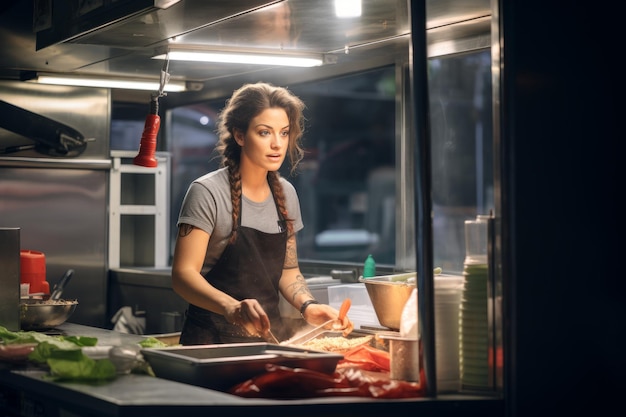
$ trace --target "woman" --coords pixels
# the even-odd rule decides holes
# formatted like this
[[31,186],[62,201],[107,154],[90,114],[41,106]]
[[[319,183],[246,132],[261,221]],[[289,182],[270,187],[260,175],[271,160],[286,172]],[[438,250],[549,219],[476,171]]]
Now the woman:
[[304,128],[304,103],[286,89],[265,83],[247,84],[235,91],[222,111],[218,123],[219,142],[217,148],[222,158],[222,167],[197,179],[191,184],[183,201],[178,223],[179,228],[172,267],[173,289],[190,304],[187,313],[180,341],[182,345],[264,341],[271,330],[280,341],[290,337],[290,330],[283,326],[279,310],[279,293],[300,312],[308,323],[316,325],[335,319],[334,327],[348,333],[354,328],[349,319],[338,320],[338,310],[315,301],[299,269],[295,234],[303,227],[298,198],[294,187],[277,173],[288,153],[293,171],[304,155],[300,143]]

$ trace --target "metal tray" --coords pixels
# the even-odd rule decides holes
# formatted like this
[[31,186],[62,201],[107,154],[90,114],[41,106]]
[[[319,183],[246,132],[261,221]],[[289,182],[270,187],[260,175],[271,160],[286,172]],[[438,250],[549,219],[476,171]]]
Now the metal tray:
[[235,385],[255,376],[266,372],[266,364],[273,364],[296,368],[303,368],[320,372],[331,374],[335,371],[338,361],[343,359],[343,355],[335,353],[314,351],[300,348],[270,344],[261,343],[244,343],[167,347],[168,348],[144,348],[141,352],[157,377],[222,391],[226,391]]
[[[347,340],[355,339],[363,337],[370,337],[362,342],[363,345],[367,344],[371,345],[374,338],[374,333],[364,333],[357,330],[352,331],[349,335],[345,336],[342,335],[342,331],[330,330],[317,331],[319,332],[305,334],[300,337],[294,337],[293,339],[296,343],[291,342],[292,339],[282,342],[281,341],[281,346],[284,342],[285,345],[300,348],[310,349],[311,347],[305,345],[308,343],[318,339],[331,338],[343,338]],[[311,349],[314,351],[318,352],[322,350]],[[336,353],[342,354],[342,352],[333,351]],[[353,345],[350,349],[355,347],[359,345]]]

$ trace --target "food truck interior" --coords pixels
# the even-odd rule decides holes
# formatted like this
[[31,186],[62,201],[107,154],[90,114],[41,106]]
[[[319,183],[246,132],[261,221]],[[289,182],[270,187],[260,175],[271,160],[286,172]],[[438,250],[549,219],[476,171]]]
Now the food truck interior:
[[[578,23],[588,18],[582,7],[490,0],[237,0],[233,1],[173,0],[100,1],[8,0],[0,7],[0,228],[19,228],[19,248],[45,252],[48,279],[53,285],[70,267],[76,272],[64,295],[80,301],[69,322],[91,327],[149,334],[179,333],[187,304],[172,291],[169,278],[178,211],[190,181],[219,166],[215,153],[217,116],[233,90],[247,82],[264,81],[287,87],[306,102],[305,156],[296,174],[281,170],[298,191],[305,227],[298,235],[298,256],[310,287],[318,300],[331,303],[335,294],[364,295],[363,264],[369,254],[376,260],[377,275],[417,272],[422,363],[428,395],[402,405],[445,415],[530,415],[536,408],[557,413],[579,405],[601,410],[615,391],[623,355],[611,366],[617,329],[591,317],[599,311],[609,321],[624,313],[623,303],[604,295],[604,278],[618,258],[615,245],[606,249],[602,243],[614,239],[616,156],[614,150],[615,111],[609,81],[614,70],[584,48],[594,40],[613,41],[610,31],[583,35]],[[467,359],[463,374],[462,326],[458,323],[470,251],[468,227],[480,220],[488,233],[489,293],[486,299],[489,358],[483,379],[473,379]],[[164,93],[158,97],[161,126],[158,135],[154,169],[132,165],[155,91]],[[357,329],[369,332],[385,331],[366,297],[352,308]],[[252,63],[205,62],[175,59],[178,52],[256,55]],[[149,83],[148,89],[82,85],[95,80]],[[319,59],[313,67],[277,65],[279,58]],[[140,328],[121,327],[121,312],[129,312]],[[390,401],[389,416],[400,412],[402,401]],[[346,403],[337,402],[336,415],[349,415]],[[284,317],[298,319],[298,312],[285,306]],[[45,84],[49,76],[66,77],[60,84]],[[276,406],[278,416],[288,412],[294,404]],[[369,415],[366,406],[356,401],[360,415]],[[308,413],[322,413],[323,402]],[[0,255],[0,267],[11,262]],[[590,395],[577,397],[586,386]]]

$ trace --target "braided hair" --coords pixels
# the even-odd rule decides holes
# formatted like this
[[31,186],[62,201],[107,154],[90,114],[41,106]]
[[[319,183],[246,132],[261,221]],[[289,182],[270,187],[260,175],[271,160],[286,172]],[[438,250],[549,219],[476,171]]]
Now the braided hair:
[[[285,88],[266,83],[261,83],[245,84],[234,92],[231,98],[227,100],[225,108],[220,112],[217,129],[219,139],[216,149],[221,156],[221,165],[228,168],[231,193],[232,209],[232,222],[231,243],[236,239],[236,232],[241,209],[241,197],[242,191],[240,169],[241,148],[235,140],[234,135],[235,130],[247,131],[251,120],[263,111],[270,108],[281,108],[286,111],[289,121],[289,135],[288,154],[290,161],[292,174],[304,156],[304,152],[301,146],[301,139],[304,132],[304,102]],[[280,174],[276,171],[270,171],[267,175],[267,180],[277,205],[278,209],[287,223],[288,234],[293,235],[293,220],[288,216],[284,192],[280,183]]]

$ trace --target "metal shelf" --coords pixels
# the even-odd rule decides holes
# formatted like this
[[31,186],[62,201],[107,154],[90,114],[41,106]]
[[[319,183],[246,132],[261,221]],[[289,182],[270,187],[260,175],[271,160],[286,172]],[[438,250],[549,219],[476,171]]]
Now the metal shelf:
[[168,153],[156,152],[157,167],[149,168],[133,165],[132,160],[137,153],[124,151],[111,151],[112,165],[110,176],[109,209],[109,252],[108,256],[109,268],[118,268],[122,266],[165,267],[169,262],[169,182],[170,158]]

